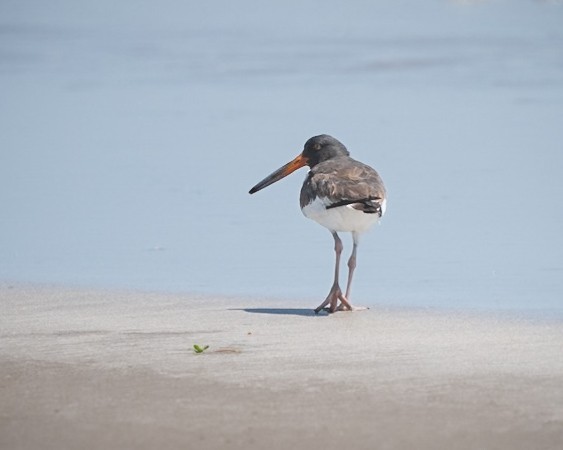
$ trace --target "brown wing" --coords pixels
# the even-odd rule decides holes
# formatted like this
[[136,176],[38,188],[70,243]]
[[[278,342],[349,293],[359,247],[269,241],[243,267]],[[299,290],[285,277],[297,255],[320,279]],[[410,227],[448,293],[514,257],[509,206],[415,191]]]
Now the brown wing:
[[320,163],[312,168],[301,190],[300,203],[302,207],[313,201],[317,196],[328,200],[327,209],[346,205],[350,205],[367,213],[382,213],[381,204],[385,198],[386,192],[383,182],[377,172],[369,166],[347,157],[333,159]]

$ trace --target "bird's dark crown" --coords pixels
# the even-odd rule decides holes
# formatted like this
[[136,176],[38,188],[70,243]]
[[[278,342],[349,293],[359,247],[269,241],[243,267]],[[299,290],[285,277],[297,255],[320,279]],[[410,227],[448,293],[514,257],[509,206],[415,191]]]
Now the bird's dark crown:
[[340,156],[349,156],[349,152],[341,142],[329,135],[323,134],[311,138],[305,143],[303,152],[302,153],[303,157],[307,159],[307,166],[312,167],[321,162]]

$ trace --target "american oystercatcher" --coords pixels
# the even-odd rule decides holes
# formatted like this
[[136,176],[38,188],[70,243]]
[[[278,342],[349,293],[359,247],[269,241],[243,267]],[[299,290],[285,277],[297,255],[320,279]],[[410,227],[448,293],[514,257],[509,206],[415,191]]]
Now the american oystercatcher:
[[[328,229],[334,238],[336,259],[333,284],[327,297],[315,310],[316,314],[327,306],[330,313],[340,310],[351,310],[355,309],[350,303],[350,292],[353,275],[356,264],[356,258],[359,236],[383,216],[386,206],[386,192],[382,179],[373,168],[351,158],[345,146],[332,136],[322,134],[308,139],[300,155],[262,180],[248,192],[252,194],[278,181],[303,166],[309,166],[310,170],[303,184],[300,195],[300,204],[303,214]],[[348,262],[349,270],[345,295],[339,285],[339,274],[340,258],[343,248],[338,232],[351,232],[353,239],[353,249]]]

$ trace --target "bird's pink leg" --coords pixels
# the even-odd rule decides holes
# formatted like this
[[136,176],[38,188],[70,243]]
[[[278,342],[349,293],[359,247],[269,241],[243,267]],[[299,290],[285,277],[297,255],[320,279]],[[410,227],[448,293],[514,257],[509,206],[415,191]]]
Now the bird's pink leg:
[[356,234],[354,232],[353,237],[353,249],[350,257],[348,261],[348,268],[349,268],[347,285],[346,292],[346,298],[349,299],[351,292],[351,287],[354,271],[356,267],[356,256],[358,243]]
[[[351,293],[351,287],[353,276],[356,266],[356,259],[357,249],[359,242],[359,236],[357,232],[353,232],[353,250],[350,257],[348,261],[348,267],[349,269],[347,285],[345,298],[349,301]],[[351,307],[349,303],[346,304],[342,303],[338,309],[341,310],[361,310],[370,309],[365,307],[359,306]]]
[[[335,247],[334,247],[336,258],[335,264],[334,281],[330,291],[324,302],[315,309],[315,313],[320,312],[325,306],[329,305],[328,311],[332,313],[339,309],[345,309],[352,310],[351,306],[342,292],[339,285],[339,274],[340,258],[343,248],[342,242],[337,233],[333,232],[332,234],[335,242]],[[342,303],[338,307],[338,299]]]

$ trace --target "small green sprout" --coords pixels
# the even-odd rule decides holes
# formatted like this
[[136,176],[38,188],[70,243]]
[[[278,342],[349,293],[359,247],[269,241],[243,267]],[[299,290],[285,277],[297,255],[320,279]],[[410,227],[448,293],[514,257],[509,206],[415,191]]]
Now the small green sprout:
[[209,348],[209,345],[206,345],[202,347],[196,344],[193,345],[193,346],[195,353],[202,353]]

